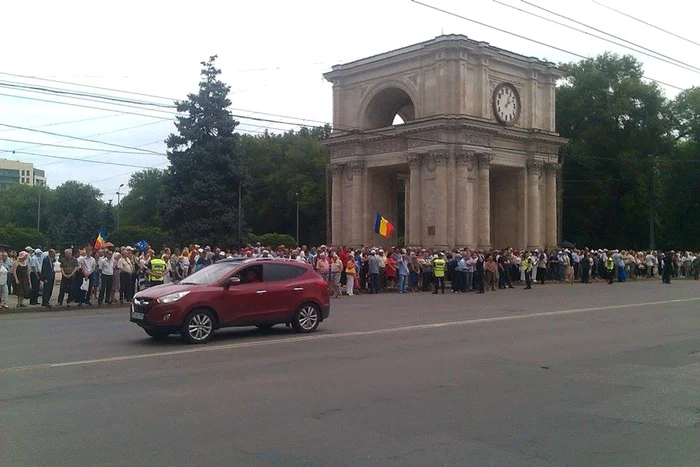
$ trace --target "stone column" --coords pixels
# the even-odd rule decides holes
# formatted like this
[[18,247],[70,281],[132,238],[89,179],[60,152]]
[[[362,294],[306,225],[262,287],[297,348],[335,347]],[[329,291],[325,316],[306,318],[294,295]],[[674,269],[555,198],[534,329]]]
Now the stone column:
[[410,232],[411,213],[410,198],[410,182],[409,177],[405,176],[405,174],[399,174],[399,180],[404,180],[404,244],[409,246]]
[[364,162],[353,162],[348,165],[352,179],[352,239],[345,239],[345,243],[351,243],[355,247],[363,246],[362,240],[362,234],[364,226],[363,221],[363,184]]
[[343,230],[342,205],[342,186],[343,164],[333,164],[330,166],[332,177],[332,187],[331,210],[331,243],[334,245],[341,245],[343,242],[342,234]]
[[411,154],[407,157],[410,169],[409,182],[409,203],[411,208],[411,212],[407,222],[410,222],[408,231],[409,235],[407,242],[409,246],[418,247],[422,246],[422,221],[423,217],[422,208],[422,194],[421,190],[422,186],[422,162],[423,156],[420,154]]
[[546,218],[545,239],[547,248],[556,248],[558,243],[557,238],[557,173],[559,169],[559,164],[554,163],[545,165],[546,177]]
[[527,247],[531,250],[542,247],[542,242],[540,236],[541,227],[540,210],[540,200],[539,179],[542,173],[542,162],[533,160],[527,161],[528,187],[528,192],[527,196],[528,204],[527,224],[528,228]]
[[478,154],[478,245],[478,249],[487,250],[491,248],[490,221],[490,165],[492,158],[491,154]]
[[477,244],[477,220],[475,215],[476,201],[475,181],[477,172],[476,156],[472,154],[467,165],[467,175],[466,192],[467,202],[466,206],[467,232],[467,245],[471,248],[476,248]]
[[456,231],[456,246],[461,247],[469,245],[469,222],[473,219],[469,218],[468,205],[473,202],[473,193],[469,194],[468,185],[469,171],[473,170],[474,160],[474,155],[472,151],[467,151],[456,154],[456,178],[455,201],[456,211],[455,215]]
[[432,156],[436,167],[435,172],[436,176],[435,180],[436,206],[436,230],[435,243],[438,248],[448,248],[448,202],[447,198],[448,190],[448,174],[447,165],[449,156],[446,151],[436,151]]

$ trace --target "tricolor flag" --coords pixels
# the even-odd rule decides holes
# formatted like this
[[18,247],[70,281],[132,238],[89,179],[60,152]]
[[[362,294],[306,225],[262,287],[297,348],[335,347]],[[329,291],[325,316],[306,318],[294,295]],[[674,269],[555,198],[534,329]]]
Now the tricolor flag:
[[387,219],[383,217],[377,212],[375,222],[374,232],[381,235],[386,238],[390,237],[394,231],[394,227]]
[[106,238],[106,233],[104,229],[102,227],[98,233],[96,240],[94,244],[94,248],[97,249],[101,248],[104,246]]

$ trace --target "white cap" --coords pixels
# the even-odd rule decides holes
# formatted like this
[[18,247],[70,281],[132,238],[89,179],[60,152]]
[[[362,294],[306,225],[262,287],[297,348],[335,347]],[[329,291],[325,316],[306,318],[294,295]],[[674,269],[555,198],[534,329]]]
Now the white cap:
[[204,252],[203,251],[203,249],[199,248],[198,251],[200,253]]
[[37,248],[37,249],[34,250],[34,253],[37,254],[37,255],[42,253],[42,250]]

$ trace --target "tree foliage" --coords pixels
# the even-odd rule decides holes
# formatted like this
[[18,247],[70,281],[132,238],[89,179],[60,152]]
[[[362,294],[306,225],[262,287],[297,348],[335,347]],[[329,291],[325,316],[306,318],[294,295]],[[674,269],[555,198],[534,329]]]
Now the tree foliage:
[[170,135],[166,141],[169,151],[170,166],[165,175],[165,195],[168,200],[160,205],[162,220],[178,242],[183,244],[195,241],[199,243],[234,245],[240,243],[238,236],[238,187],[243,177],[240,160],[239,135],[234,132],[237,124],[227,109],[231,104],[228,95],[231,87],[219,80],[220,70],[215,67],[216,56],[212,56],[208,61],[202,62],[201,80],[197,94],[189,94],[187,100],[176,102],[178,112],[187,114],[176,118],[177,133]]
[[667,157],[672,147],[670,136],[669,104],[657,86],[643,81],[641,64],[632,57],[605,54],[582,62],[561,65],[568,75],[565,83],[557,88],[557,129],[561,135],[570,138],[570,146],[563,156],[563,238],[580,244],[599,245],[616,245],[637,248],[648,246],[649,194],[659,191],[660,183],[656,162]]
[[326,166],[329,160],[327,149],[320,144],[320,140],[329,137],[330,128],[326,126],[309,129],[305,128],[296,133],[291,131],[280,135],[267,133],[261,136],[244,136],[241,141],[243,163],[248,174],[244,187],[243,206],[244,219],[254,233],[260,234],[267,232],[279,232],[296,237],[296,226],[297,192],[299,204],[299,239],[302,244],[317,245],[325,242],[326,196]]
[[158,226],[162,225],[162,220],[160,214],[160,209],[166,202],[165,181],[166,183],[165,171],[152,168],[140,171],[132,174],[128,183],[129,189],[129,193],[123,198],[119,207],[120,225],[154,225]]

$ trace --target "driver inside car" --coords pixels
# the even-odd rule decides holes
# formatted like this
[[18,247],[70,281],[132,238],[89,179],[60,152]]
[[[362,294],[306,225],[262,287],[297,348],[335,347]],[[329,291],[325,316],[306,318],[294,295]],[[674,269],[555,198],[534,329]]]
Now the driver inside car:
[[241,278],[241,282],[244,283],[258,283],[262,282],[260,278],[256,269],[251,267],[252,268],[247,268],[243,273]]

